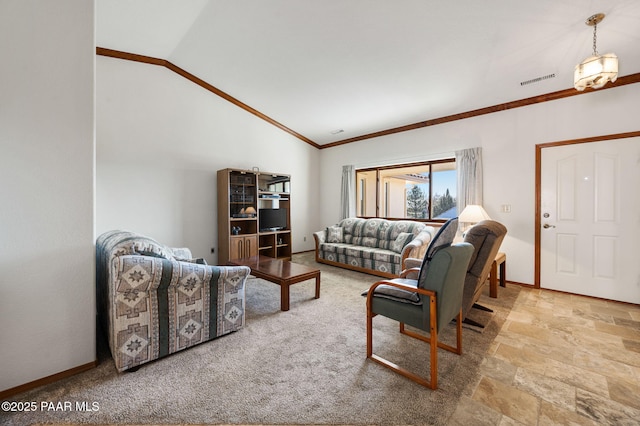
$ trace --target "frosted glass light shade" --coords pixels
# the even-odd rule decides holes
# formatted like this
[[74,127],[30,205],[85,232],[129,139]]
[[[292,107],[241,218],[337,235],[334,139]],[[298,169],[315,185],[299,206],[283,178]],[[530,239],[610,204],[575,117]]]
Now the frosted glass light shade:
[[459,216],[458,218],[459,222],[471,223],[475,224],[481,221],[491,219],[487,213],[482,206],[478,205],[467,205]]
[[592,56],[586,59],[575,67],[574,76],[574,87],[579,91],[583,91],[586,87],[590,87],[596,89],[603,87],[608,81],[615,82],[618,75],[618,59],[614,52],[602,55]]

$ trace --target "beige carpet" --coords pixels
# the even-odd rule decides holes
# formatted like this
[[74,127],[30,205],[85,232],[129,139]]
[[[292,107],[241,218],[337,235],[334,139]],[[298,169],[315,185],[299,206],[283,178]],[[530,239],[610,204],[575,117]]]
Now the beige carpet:
[[[291,287],[291,311],[279,311],[279,286],[252,277],[247,284],[247,325],[242,330],[143,366],[137,372],[118,374],[108,353],[100,350],[100,363],[97,368],[62,381],[16,396],[11,400],[61,403],[70,402],[74,409],[67,411],[38,411],[29,413],[0,413],[1,425],[58,424],[325,424],[415,425],[446,424],[467,384],[473,381],[486,351],[505,319],[519,291],[514,285],[501,290],[499,299],[481,298],[483,304],[495,309],[494,315],[475,311],[475,320],[489,323],[484,332],[463,329],[463,356],[439,350],[439,387],[437,391],[428,390],[365,358],[365,299],[359,294],[378,278],[372,276],[318,264],[322,271],[321,299],[313,299],[314,284],[312,280]],[[427,348],[424,343],[399,334],[396,322],[377,316],[374,320],[374,352],[413,370],[424,372],[428,371]],[[312,252],[294,256],[294,261],[315,265]],[[441,340],[453,342],[455,325],[449,325]],[[84,403],[96,411],[75,411],[76,403]]]

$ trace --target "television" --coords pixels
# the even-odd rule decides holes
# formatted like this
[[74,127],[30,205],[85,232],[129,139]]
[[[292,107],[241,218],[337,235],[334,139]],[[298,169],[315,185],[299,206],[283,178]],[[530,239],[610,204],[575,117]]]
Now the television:
[[266,209],[259,209],[259,227],[260,231],[273,231],[287,228],[287,210],[283,208],[273,209]]

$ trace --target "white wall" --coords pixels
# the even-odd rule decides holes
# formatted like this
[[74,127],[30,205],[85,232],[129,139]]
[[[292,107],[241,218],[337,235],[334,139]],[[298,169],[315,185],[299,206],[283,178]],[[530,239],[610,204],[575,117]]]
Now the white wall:
[[[211,263],[217,262],[217,226],[216,171],[225,168],[249,169],[256,167],[263,171],[291,174],[293,247],[294,252],[313,249],[312,233],[317,230],[320,205],[318,171],[319,150],[301,141],[163,67],[98,56],[97,61],[96,95],[97,123],[97,234],[113,229],[127,229],[143,233],[167,245],[189,247],[195,256],[204,257]],[[212,247],[216,247],[216,255],[209,253]]]
[[94,232],[94,3],[86,0],[59,0],[55,2],[28,0],[3,0],[0,4],[0,51],[2,58],[0,73],[0,283],[0,391],[95,361]]
[[[321,227],[336,223],[339,218],[340,182],[342,165],[351,164],[361,167],[425,160],[451,156],[455,150],[479,146],[483,147],[484,185],[484,207],[492,218],[505,224],[509,231],[502,248],[507,254],[507,279],[533,285],[534,270],[535,144],[640,130],[636,112],[640,107],[640,83],[621,87],[582,95],[420,129],[321,150],[321,162],[320,175],[324,178],[321,190]],[[511,204],[511,213],[501,213],[502,204]]]

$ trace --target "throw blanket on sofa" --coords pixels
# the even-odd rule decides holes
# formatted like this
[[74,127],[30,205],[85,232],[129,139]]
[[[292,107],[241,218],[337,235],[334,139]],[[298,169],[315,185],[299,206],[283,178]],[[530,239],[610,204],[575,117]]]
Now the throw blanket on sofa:
[[316,244],[316,261],[385,277],[394,277],[399,275],[403,268],[403,261],[408,257],[422,257],[436,229],[419,222],[404,220],[394,221],[383,219],[348,218],[335,225],[313,234]]
[[100,236],[97,241],[96,258],[98,316],[103,328],[108,333],[109,345],[118,372],[170,354],[239,329],[244,325],[244,285],[250,270],[244,267],[210,266],[201,260],[191,259],[191,251],[185,248],[171,249],[147,237],[126,231],[111,231]]

